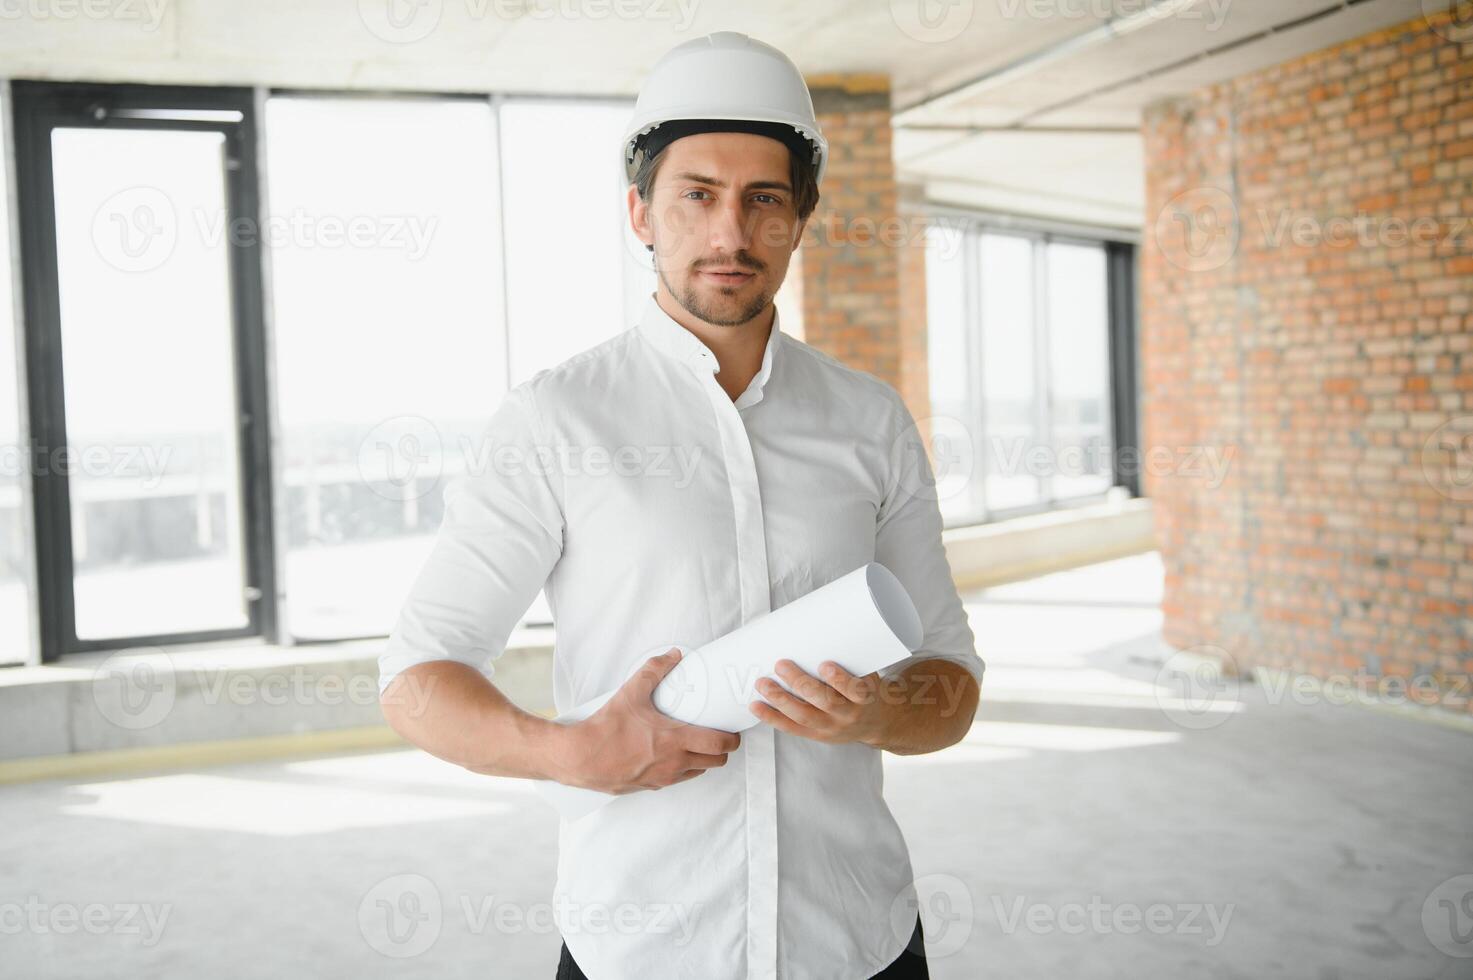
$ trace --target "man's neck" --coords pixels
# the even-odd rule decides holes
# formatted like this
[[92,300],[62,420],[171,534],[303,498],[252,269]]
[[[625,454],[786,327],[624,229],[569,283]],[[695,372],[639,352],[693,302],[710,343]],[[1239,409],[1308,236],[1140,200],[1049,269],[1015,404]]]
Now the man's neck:
[[745,391],[760,368],[775,314],[775,306],[771,303],[760,313],[743,324],[726,326],[714,325],[689,313],[666,291],[659,289],[656,294],[657,304],[673,319],[703,342],[716,357],[719,367],[716,380],[733,401]]

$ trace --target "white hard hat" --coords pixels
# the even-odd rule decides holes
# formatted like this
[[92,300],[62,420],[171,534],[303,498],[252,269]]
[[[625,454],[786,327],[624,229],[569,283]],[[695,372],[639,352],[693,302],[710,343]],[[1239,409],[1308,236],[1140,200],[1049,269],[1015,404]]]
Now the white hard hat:
[[721,31],[677,45],[660,58],[651,70],[639,94],[622,142],[623,162],[627,180],[632,183],[637,169],[636,154],[639,139],[660,125],[678,120],[735,120],[782,125],[782,135],[772,134],[797,149],[810,148],[816,182],[821,181],[827,164],[828,145],[818,126],[809,89],[796,65],[777,48],[737,32]]

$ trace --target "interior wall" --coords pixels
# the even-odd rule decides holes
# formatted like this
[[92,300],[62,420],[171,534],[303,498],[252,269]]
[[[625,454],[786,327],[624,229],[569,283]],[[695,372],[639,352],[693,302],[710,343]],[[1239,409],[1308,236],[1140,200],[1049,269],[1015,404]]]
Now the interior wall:
[[1146,491],[1153,499],[1165,568],[1165,637],[1174,646],[1227,657],[1241,670],[1259,666],[1360,683],[1395,695],[1395,679],[1412,680],[1424,700],[1467,713],[1473,664],[1473,218],[1473,33],[1444,17],[1402,24],[1151,107],[1145,117],[1147,220],[1142,256],[1142,356]]

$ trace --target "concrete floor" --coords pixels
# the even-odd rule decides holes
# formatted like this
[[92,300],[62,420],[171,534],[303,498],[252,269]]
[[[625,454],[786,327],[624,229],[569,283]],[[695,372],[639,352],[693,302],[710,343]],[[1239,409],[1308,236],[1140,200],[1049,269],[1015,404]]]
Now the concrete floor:
[[[989,669],[979,721],[965,742],[933,756],[887,757],[887,796],[909,840],[921,895],[933,978],[1057,978],[1397,980],[1473,977],[1473,961],[1440,951],[1472,952],[1470,910],[1473,866],[1472,734],[1355,705],[1302,704],[1251,685],[1205,712],[1158,682],[1160,565],[1154,553],[972,593],[967,604]],[[521,783],[475,776],[416,752],[394,751],[75,781],[0,786],[0,975],[20,977],[300,977],[551,978],[559,942],[546,914],[555,863],[556,828],[545,805]],[[426,923],[412,934],[385,935],[385,903]]]

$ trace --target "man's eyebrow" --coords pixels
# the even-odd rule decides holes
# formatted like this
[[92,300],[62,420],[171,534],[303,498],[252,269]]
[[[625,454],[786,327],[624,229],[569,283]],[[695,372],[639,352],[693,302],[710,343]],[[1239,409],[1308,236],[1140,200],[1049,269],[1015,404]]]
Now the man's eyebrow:
[[[708,176],[692,172],[682,172],[675,175],[676,180],[688,180],[713,186],[725,188],[729,185],[724,181]],[[747,190],[760,189],[776,189],[791,192],[790,185],[782,181],[757,181],[745,185]]]

